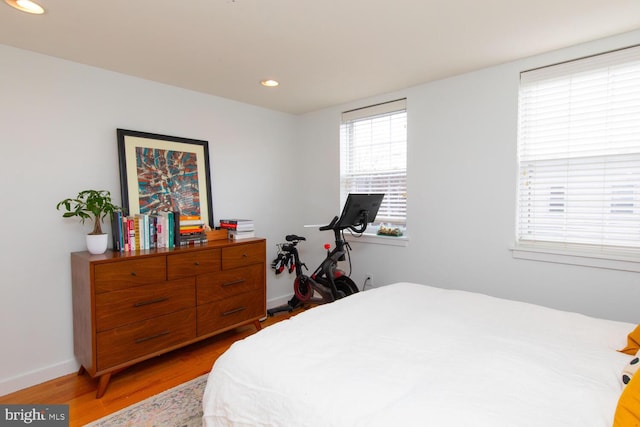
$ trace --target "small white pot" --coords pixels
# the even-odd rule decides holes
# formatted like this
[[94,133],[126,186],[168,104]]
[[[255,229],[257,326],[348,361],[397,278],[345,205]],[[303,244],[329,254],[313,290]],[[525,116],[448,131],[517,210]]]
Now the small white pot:
[[93,235],[89,234],[86,237],[87,250],[92,254],[102,254],[106,251],[108,244],[108,234]]

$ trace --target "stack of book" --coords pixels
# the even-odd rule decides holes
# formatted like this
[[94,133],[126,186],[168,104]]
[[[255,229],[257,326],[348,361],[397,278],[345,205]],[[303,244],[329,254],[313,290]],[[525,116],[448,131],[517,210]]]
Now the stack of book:
[[200,216],[187,216],[181,215],[179,222],[179,245],[199,244],[207,242],[207,238],[205,232],[205,223]]
[[254,224],[253,220],[245,219],[220,219],[220,228],[228,230],[229,238],[233,240],[239,240],[249,238],[255,238],[255,233]]
[[137,214],[126,216],[121,212],[115,212],[112,217],[113,250],[127,252],[159,248],[171,248],[193,244],[207,243],[207,239],[204,230],[204,222],[199,218],[182,216],[177,212],[162,211],[156,214]]

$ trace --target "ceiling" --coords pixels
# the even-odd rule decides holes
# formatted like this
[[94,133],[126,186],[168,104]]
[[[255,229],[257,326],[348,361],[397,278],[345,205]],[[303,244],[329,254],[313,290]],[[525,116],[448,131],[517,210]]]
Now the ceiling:
[[[141,0],[75,1],[39,0],[47,13],[38,16],[28,15],[0,2],[0,43],[175,86],[294,114],[299,114],[397,90],[469,71],[640,28],[640,0],[318,0]],[[280,80],[279,88],[265,88],[258,83],[267,77]]]

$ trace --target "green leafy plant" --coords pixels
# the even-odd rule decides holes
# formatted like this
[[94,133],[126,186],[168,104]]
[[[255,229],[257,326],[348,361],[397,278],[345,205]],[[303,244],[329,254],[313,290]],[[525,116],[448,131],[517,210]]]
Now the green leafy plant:
[[99,234],[103,234],[101,224],[104,218],[121,209],[120,207],[112,203],[110,192],[106,190],[83,190],[74,198],[68,198],[59,202],[56,207],[59,211],[62,207],[67,211],[63,214],[63,218],[78,217],[84,225],[85,220],[89,219],[93,221],[93,231],[89,234],[94,235]]

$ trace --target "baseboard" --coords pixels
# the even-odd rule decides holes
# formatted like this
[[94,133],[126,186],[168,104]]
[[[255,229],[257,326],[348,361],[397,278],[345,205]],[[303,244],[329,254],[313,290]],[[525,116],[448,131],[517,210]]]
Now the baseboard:
[[79,366],[75,359],[72,359],[65,362],[63,362],[40,369],[6,379],[0,380],[0,396],[2,396],[60,377],[77,371]]
[[280,306],[288,303],[288,302],[293,296],[293,294],[289,294],[291,295],[286,295],[275,298],[274,298],[267,300],[267,309],[268,309]]

